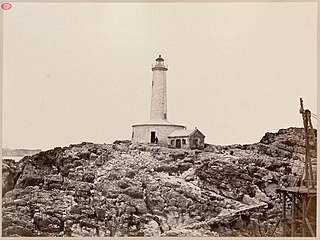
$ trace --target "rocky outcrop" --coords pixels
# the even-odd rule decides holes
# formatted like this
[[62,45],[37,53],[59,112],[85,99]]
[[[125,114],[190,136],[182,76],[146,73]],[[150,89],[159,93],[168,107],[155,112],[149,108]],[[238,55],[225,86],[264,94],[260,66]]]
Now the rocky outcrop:
[[[273,133],[267,132],[257,145],[259,152],[265,154],[276,157],[289,158],[302,158],[305,154],[305,134],[303,128],[296,128],[292,127],[287,129],[280,129],[277,133]],[[314,144],[310,141],[312,157],[316,159],[316,153]],[[318,133],[314,130],[315,135]],[[311,132],[310,135],[311,137]]]
[[[28,157],[23,158],[20,162],[7,161],[3,162],[2,235],[7,236],[170,236],[260,236],[257,229],[269,229],[276,224],[281,212],[280,200],[276,189],[281,186],[288,186],[296,180],[299,167],[292,165],[300,159],[293,159],[296,150],[303,145],[299,138],[303,136],[298,134],[294,128],[274,134],[266,134],[260,143],[249,145],[216,146],[210,145],[203,151],[180,150],[145,144],[132,144],[127,141],[117,141],[112,144],[95,144],[86,142],[61,148],[57,148]],[[293,154],[281,154],[277,148]]]
[[2,198],[6,192],[10,191],[15,187],[16,181],[18,177],[19,171],[18,173],[17,165],[14,160],[12,160],[4,159],[2,162]]

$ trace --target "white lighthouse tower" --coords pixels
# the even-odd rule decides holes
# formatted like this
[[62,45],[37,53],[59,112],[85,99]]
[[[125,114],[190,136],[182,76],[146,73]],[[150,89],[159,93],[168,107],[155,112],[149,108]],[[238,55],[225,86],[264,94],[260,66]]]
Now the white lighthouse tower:
[[164,64],[164,59],[163,59],[160,54],[159,56],[156,60],[156,64],[152,67],[153,74],[152,85],[151,107],[150,116],[150,120],[165,120],[166,122],[167,116],[167,101],[166,80],[166,72],[168,69]]
[[145,123],[132,125],[132,142],[145,143],[157,143],[161,145],[167,145],[168,141],[168,135],[177,130],[183,130],[187,127],[180,125],[172,124],[167,120],[168,116],[167,111],[167,100],[166,73],[168,69],[164,63],[164,59],[160,56],[156,59],[156,63],[152,67],[153,74],[152,83],[151,107],[150,112],[150,120]]

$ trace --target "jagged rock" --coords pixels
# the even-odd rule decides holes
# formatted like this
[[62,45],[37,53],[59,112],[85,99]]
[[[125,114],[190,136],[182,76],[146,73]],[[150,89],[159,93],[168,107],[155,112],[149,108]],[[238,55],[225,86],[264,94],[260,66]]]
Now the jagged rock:
[[73,179],[77,181],[83,181],[84,175],[83,171],[76,171],[78,172],[71,173],[72,180]]
[[178,166],[174,165],[162,165],[160,166],[159,166],[155,168],[154,167],[154,171],[161,172],[176,173],[180,170],[179,169]]
[[83,176],[83,181],[87,182],[92,183],[94,182],[95,176],[93,172],[85,172]]
[[76,159],[78,160],[73,161],[73,165],[74,167],[83,166],[84,165],[84,161],[82,160]]
[[265,189],[266,196],[271,197],[276,197],[277,195],[276,189],[277,190],[279,186],[277,184],[273,183],[269,183]]
[[9,160],[5,159],[2,163],[2,197],[3,197],[5,193],[13,189],[15,185],[15,181],[17,180],[18,174],[17,165],[14,160]]
[[81,219],[79,222],[80,228],[86,227],[87,228],[96,228],[96,224],[94,220],[89,218],[83,218],[85,219]]
[[39,185],[43,182],[43,178],[36,173],[30,172],[24,172],[22,176],[20,176],[15,186],[15,187],[20,188],[24,188],[28,186],[35,186]]
[[176,161],[176,160],[180,159],[184,159],[186,157],[187,153],[183,151],[178,151],[176,152],[175,152],[169,155],[171,157]]
[[248,205],[255,205],[259,204],[259,200],[255,198],[250,197],[249,195],[245,194],[242,199],[242,202]]
[[47,214],[35,213],[33,217],[34,224],[36,225],[38,229],[42,230],[47,231],[47,228],[49,224],[51,224],[50,216],[46,215]]
[[19,206],[26,206],[27,205],[27,201],[23,199],[16,199],[12,202],[16,205]]
[[129,181],[124,179],[122,179],[117,182],[118,186],[122,189],[125,189],[129,187],[130,185]]
[[161,232],[160,233],[160,228],[157,222],[153,220],[144,225],[144,236],[147,237],[155,237],[160,236]]
[[44,176],[44,183],[43,188],[47,190],[50,189],[57,188],[55,189],[60,189],[63,183],[63,177],[58,175],[51,175],[47,176]]
[[145,214],[149,211],[148,210],[145,203],[141,198],[141,200],[139,199],[135,199],[135,200],[131,202],[135,203],[134,206],[136,210],[137,213],[141,214]]
[[26,237],[30,237],[35,235],[35,234],[33,230],[34,229],[23,227],[21,223],[18,224],[20,225],[13,224],[9,226],[2,230],[2,235],[5,236],[18,237],[16,236]]
[[130,170],[128,171],[127,171],[125,176],[129,178],[134,178],[134,177],[137,173],[139,171]]
[[178,171],[182,172],[186,171],[194,166],[193,165],[192,163],[185,162],[187,163],[179,163],[178,166]]
[[270,200],[270,198],[266,196],[266,194],[261,191],[258,186],[255,186],[255,198],[259,200],[260,201],[265,202],[269,202]]
[[90,156],[90,161],[95,161],[98,157],[98,155],[94,153],[91,153]]
[[[145,144],[132,144],[128,142],[117,142],[113,144],[100,144],[86,143],[76,144],[43,152],[23,159],[18,163],[4,162],[3,168],[2,231],[3,236],[28,236],[61,237],[78,236],[88,237],[101,236],[177,236],[181,237],[200,236],[247,236],[255,226],[255,220],[274,225],[281,214],[281,200],[276,188],[293,184],[301,172],[305,152],[302,129],[289,128],[275,133],[267,133],[259,143],[254,144],[222,146],[207,145],[204,151],[179,150]],[[250,210],[252,206],[261,206],[255,210]],[[254,214],[255,211],[264,213],[262,215]]]

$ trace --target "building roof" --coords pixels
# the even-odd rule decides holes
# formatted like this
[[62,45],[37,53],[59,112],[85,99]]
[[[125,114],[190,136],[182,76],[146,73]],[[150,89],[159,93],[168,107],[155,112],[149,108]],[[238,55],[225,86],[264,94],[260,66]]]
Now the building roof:
[[200,134],[204,136],[198,129],[187,129],[185,130],[176,130],[172,133],[169,135],[167,136],[170,137],[187,137],[193,134],[194,132],[198,131]]
[[164,126],[174,126],[183,128],[187,128],[185,126],[178,124],[174,124],[166,120],[162,119],[151,119],[153,120],[149,120],[149,121],[136,124],[131,125],[134,127],[135,126],[148,126],[146,125],[151,126],[149,125],[159,126],[163,125]]

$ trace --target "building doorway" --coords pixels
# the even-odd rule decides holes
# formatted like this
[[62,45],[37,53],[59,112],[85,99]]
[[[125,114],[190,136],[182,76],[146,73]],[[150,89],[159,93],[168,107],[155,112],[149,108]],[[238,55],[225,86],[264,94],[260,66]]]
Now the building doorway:
[[195,148],[198,148],[199,141],[197,140],[199,139],[194,139],[194,142]]
[[176,141],[176,148],[181,148],[181,141],[182,140],[178,139]]
[[151,131],[151,143],[155,143],[156,133],[155,131]]

